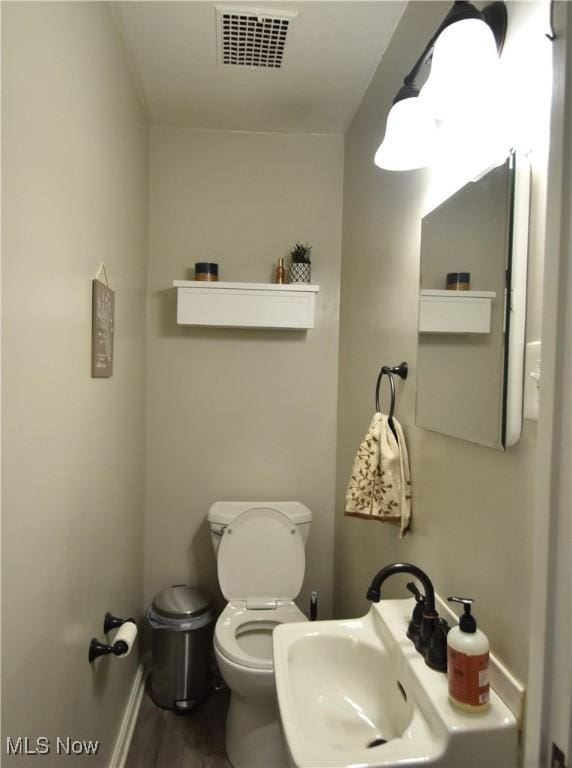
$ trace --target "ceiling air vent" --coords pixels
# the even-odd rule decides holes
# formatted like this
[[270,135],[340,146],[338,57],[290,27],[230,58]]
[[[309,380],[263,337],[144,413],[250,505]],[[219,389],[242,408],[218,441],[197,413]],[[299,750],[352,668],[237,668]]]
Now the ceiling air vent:
[[228,66],[257,67],[280,69],[282,66],[287,38],[291,22],[298,16],[297,12],[271,11],[259,9],[232,7],[217,7],[217,15],[219,63]]

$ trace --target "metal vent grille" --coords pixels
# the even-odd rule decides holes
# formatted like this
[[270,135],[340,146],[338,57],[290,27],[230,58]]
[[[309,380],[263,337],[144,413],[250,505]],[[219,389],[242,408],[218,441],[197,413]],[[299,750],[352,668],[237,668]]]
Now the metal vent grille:
[[224,65],[233,66],[258,67],[278,69],[282,67],[289,28],[292,20],[296,18],[296,13],[254,10],[235,8],[218,8],[219,46],[219,62]]

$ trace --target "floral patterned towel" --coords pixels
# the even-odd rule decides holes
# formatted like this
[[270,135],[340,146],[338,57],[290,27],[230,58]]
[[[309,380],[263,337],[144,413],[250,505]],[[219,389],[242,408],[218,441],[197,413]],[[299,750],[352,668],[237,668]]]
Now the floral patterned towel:
[[409,462],[407,448],[401,425],[394,417],[393,422],[397,437],[392,432],[387,414],[375,413],[366,435],[357,452],[346,494],[345,513],[349,515],[367,517],[400,524],[400,539],[408,529],[411,513],[411,483]]

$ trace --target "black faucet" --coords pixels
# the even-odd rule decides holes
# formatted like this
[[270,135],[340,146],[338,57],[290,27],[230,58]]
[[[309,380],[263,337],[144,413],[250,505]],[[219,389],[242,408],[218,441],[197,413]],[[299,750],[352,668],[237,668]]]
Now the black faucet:
[[[407,563],[394,563],[383,568],[374,576],[366,596],[370,601],[379,602],[381,587],[384,581],[389,577],[397,573],[408,573],[420,581],[424,589],[424,601],[418,600],[407,634],[413,642],[418,652],[422,654],[430,667],[444,671],[446,670],[446,657],[442,659],[442,643],[438,643],[438,650],[431,642],[434,631],[438,625],[439,617],[435,609],[435,595],[432,583],[427,574],[417,566]],[[418,629],[419,613],[422,604],[422,618]],[[444,627],[439,626],[439,635],[444,634]],[[437,654],[439,658],[435,658]]]

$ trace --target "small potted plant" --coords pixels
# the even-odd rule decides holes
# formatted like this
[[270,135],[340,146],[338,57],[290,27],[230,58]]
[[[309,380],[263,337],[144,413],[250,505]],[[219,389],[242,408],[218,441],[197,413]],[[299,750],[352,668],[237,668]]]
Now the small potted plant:
[[309,283],[311,278],[311,259],[310,259],[312,248],[310,245],[297,242],[290,252],[291,262],[289,269],[289,283],[300,283],[302,282]]

